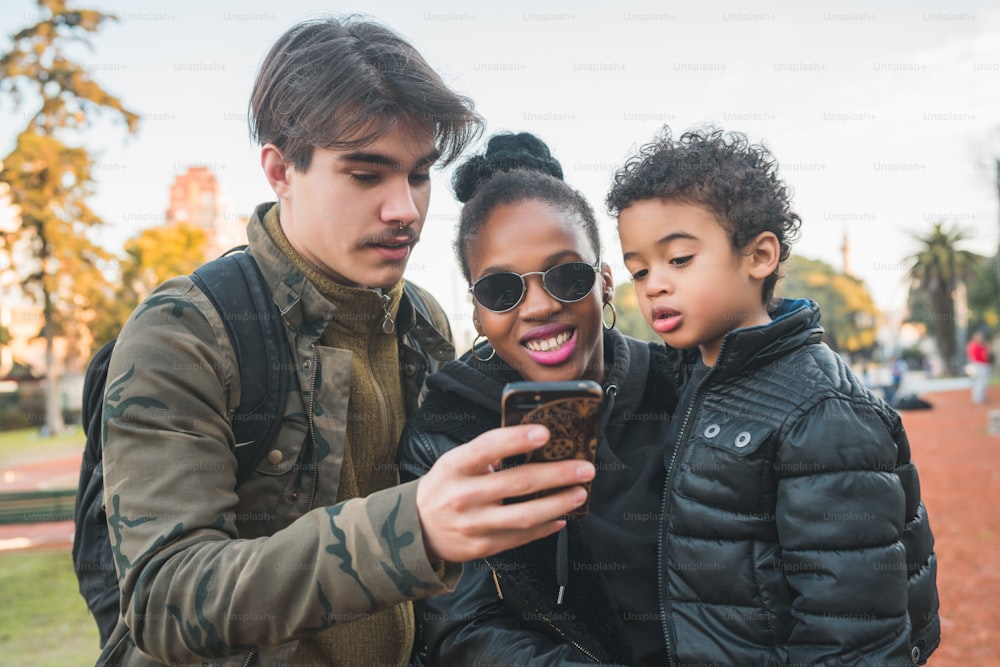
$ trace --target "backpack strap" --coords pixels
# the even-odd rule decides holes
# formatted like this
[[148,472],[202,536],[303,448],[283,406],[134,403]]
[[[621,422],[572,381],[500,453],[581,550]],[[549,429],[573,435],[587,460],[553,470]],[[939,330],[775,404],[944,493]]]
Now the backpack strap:
[[103,482],[102,419],[105,382],[109,363],[116,339],[112,339],[95,354],[86,371],[83,394],[82,416],[86,439],[74,507],[74,532],[72,556],[79,589],[98,626],[100,643],[105,645],[119,617],[119,592],[103,504],[104,489]]
[[444,363],[455,358],[455,349],[451,341],[451,330],[447,318],[436,303],[431,304],[427,300],[429,293],[407,280],[404,284],[404,293],[409,299],[413,307],[415,323],[407,335],[427,359],[430,371],[434,372]]
[[212,302],[224,323],[238,361],[241,392],[240,403],[232,419],[238,464],[237,473],[237,487],[249,478],[279,430],[287,396],[289,370],[287,340],[283,319],[272,299],[264,278],[252,256],[245,252],[231,252],[198,268],[190,277]]

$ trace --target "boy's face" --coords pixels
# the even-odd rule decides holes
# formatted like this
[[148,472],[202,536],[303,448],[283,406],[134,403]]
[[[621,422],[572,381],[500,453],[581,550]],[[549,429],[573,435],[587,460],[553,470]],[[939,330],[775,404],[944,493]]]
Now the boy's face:
[[[604,294],[612,289],[610,269],[603,267],[600,273],[583,273],[579,277],[581,294],[588,284],[593,285],[581,299],[570,303],[559,301],[542,288],[542,275],[530,275],[523,278],[526,286],[521,302],[505,312],[493,312],[474,299],[474,318],[478,332],[487,337],[497,353],[527,380],[546,381],[589,379],[600,381],[603,377],[603,345],[601,315]],[[526,200],[513,204],[499,205],[491,212],[468,249],[468,266],[473,282],[491,274],[541,272],[566,263],[577,262],[593,265],[598,259],[581,226],[574,216],[537,200]],[[523,293],[518,288],[511,288],[513,301]]]
[[284,163],[277,148],[269,144],[262,150],[262,166],[281,202],[280,220],[283,231],[295,250],[325,275],[345,285],[388,288],[400,281],[413,247],[419,239],[429,203],[430,191],[429,170],[439,155],[432,132],[417,138],[394,128],[368,145],[349,151],[315,148],[309,169],[300,172],[290,163]]
[[733,249],[728,233],[709,209],[700,205],[655,199],[640,200],[620,211],[618,228],[625,264],[632,277],[639,306],[648,323],[668,345],[677,348],[700,347],[705,365],[714,365],[725,333],[737,328],[770,322],[762,300],[762,268],[751,244],[744,253]]

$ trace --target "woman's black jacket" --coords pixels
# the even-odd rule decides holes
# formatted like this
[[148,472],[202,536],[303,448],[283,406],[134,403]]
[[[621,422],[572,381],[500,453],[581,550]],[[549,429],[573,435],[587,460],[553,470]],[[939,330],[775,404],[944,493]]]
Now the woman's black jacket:
[[[589,559],[585,519],[568,523],[569,578],[563,604],[557,606],[556,535],[484,560],[466,563],[456,592],[415,603],[420,630],[428,646],[429,663],[434,665],[519,664],[629,663],[630,654],[621,619],[600,572],[585,566]],[[681,355],[656,344],[639,341],[613,330],[605,331],[605,397],[595,483],[628,484],[629,471],[622,469],[616,451],[631,444],[665,443],[670,416],[677,402],[677,393],[668,379],[680,375]],[[466,354],[428,378],[428,393],[418,413],[408,421],[400,446],[401,477],[405,480],[424,474],[445,451],[500,424],[500,395],[505,383],[523,379],[497,356],[485,364]]]

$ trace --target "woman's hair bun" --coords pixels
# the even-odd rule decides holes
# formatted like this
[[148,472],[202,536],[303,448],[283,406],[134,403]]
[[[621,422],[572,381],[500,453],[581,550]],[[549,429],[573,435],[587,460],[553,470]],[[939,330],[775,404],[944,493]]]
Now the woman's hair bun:
[[542,140],[530,133],[523,132],[518,134],[508,133],[497,134],[489,139],[485,153],[471,158],[458,167],[453,177],[452,182],[456,197],[462,203],[467,202],[481,185],[497,174],[517,169],[525,169],[541,172],[562,180],[563,172],[560,163],[552,156],[548,147]]

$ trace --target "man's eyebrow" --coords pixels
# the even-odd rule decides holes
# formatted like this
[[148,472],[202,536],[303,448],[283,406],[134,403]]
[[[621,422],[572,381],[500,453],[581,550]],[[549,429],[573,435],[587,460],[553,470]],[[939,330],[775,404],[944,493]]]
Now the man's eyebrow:
[[[384,167],[391,170],[397,170],[401,169],[401,163],[397,160],[384,154],[380,153],[360,151],[349,152],[340,157],[343,161],[364,163]],[[413,168],[418,169],[433,163],[440,157],[441,153],[439,149],[435,149],[416,161]]]
[[438,149],[435,149],[416,161],[415,167],[420,168],[433,164],[440,158],[442,152]]
[[[698,237],[687,232],[673,232],[658,239],[655,243],[656,246],[665,246],[676,240],[698,240]],[[638,255],[638,252],[629,251],[624,253],[623,260],[626,261]]]

